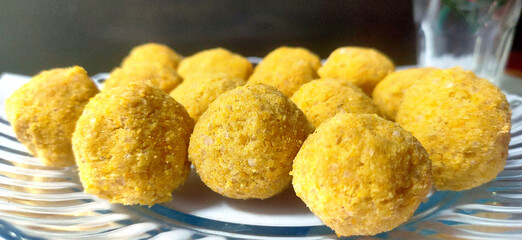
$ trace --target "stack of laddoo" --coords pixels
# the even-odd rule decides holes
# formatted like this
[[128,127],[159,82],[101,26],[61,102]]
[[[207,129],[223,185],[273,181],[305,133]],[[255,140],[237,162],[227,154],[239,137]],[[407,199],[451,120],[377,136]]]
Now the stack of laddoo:
[[59,68],[41,72],[6,100],[6,112],[18,138],[32,154],[48,166],[57,167],[77,165],[84,190],[113,203],[151,205],[170,201],[174,190],[184,182],[193,166],[200,178],[211,190],[228,198],[241,199],[263,199],[271,197],[291,186],[312,212],[340,236],[372,235],[391,230],[409,219],[428,193],[433,183],[437,189],[460,191],[479,186],[495,178],[505,164],[510,137],[511,113],[505,95],[490,82],[458,67],[448,69],[415,68],[396,71],[391,59],[375,49],[349,46],[335,49],[322,65],[318,55],[304,48],[282,46],[267,54],[255,68],[247,58],[223,48],[207,49],[184,58],[166,45],[150,43],[135,47],[111,73],[100,93],[82,67]]

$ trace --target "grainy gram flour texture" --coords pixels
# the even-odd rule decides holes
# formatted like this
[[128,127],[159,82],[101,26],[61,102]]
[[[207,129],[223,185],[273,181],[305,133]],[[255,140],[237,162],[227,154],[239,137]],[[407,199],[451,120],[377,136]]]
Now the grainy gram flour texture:
[[39,158],[45,165],[53,167],[61,167],[75,165],[71,142],[72,135],[75,129],[76,123],[84,108],[91,98],[99,92],[97,88],[84,69],[78,66],[66,68],[59,68],[43,71],[32,78],[29,82],[18,89],[7,99],[5,103],[7,116],[19,141],[26,146],[32,155]]
[[293,94],[300,86],[317,78],[317,71],[321,64],[319,57],[307,49],[295,47],[279,47],[268,54],[256,67],[253,74],[248,81],[249,84],[258,84],[260,83],[270,85],[275,87],[288,97],[291,97]]
[[374,89],[372,95],[373,100],[381,112],[390,120],[395,121],[396,115],[399,107],[402,102],[403,96],[407,89],[420,80],[422,76],[436,69],[434,68],[427,67],[425,68],[415,68],[398,71],[389,74],[381,81],[377,85]]
[[431,185],[431,174],[430,163],[427,152],[415,138],[396,124],[381,118],[376,115],[364,114],[340,113],[320,125],[313,134],[308,137],[294,160],[293,169],[293,185],[296,193],[323,222],[340,236],[365,235],[374,235],[395,228],[409,219],[427,194]]
[[503,169],[507,157],[510,138],[511,116],[511,110],[505,96],[498,88],[488,81],[480,78],[471,72],[458,67],[449,69],[433,71],[423,76],[421,80],[408,89],[405,94],[397,115],[397,122],[405,129],[413,134],[423,145],[430,155],[433,166],[434,185],[440,190],[464,190],[479,186],[495,178]]
[[305,84],[299,88],[298,92],[295,92],[291,99],[305,114],[312,124],[317,128],[321,123],[340,112],[377,114],[381,116],[381,114],[377,107],[369,97],[360,89],[346,80],[338,79],[318,79]]
[[388,74],[394,71],[395,68],[393,62],[386,56],[382,53],[374,49],[357,47],[341,47],[332,52],[322,67],[318,71],[319,76],[322,78],[331,78],[348,80],[359,87],[370,97],[374,88],[387,74]]
[[291,178],[289,174],[292,166],[292,162],[301,145],[308,135],[313,132],[313,128],[304,115],[291,101],[275,88],[267,85],[259,84],[239,87],[220,95],[200,118],[196,125],[190,141],[189,152],[189,158],[204,183],[214,191],[227,197],[239,199],[249,199],[253,198],[262,199],[270,197],[282,191],[290,184]]
[[144,84],[132,84],[126,87],[110,89],[102,92],[90,101],[78,122],[73,138],[74,152],[79,170],[80,179],[84,187],[85,192],[90,193],[114,203],[150,205],[169,201],[173,198],[171,192],[184,182],[190,171],[190,164],[187,158],[187,151],[189,139],[194,124],[185,109],[165,92],[155,87]]

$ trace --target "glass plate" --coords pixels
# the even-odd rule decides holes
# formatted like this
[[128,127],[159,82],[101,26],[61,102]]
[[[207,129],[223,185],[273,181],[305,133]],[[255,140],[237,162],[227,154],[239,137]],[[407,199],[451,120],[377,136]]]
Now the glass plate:
[[[336,235],[319,221],[294,194],[291,188],[281,194],[266,200],[237,200],[224,198],[208,189],[193,171],[184,185],[174,192],[174,201],[149,207],[113,204],[84,193],[75,168],[50,168],[43,165],[29,154],[23,145],[18,142],[5,116],[4,99],[29,78],[24,76],[5,74],[0,77],[0,162],[0,237],[7,239],[140,239],[148,238],[167,239],[336,239]],[[370,237],[354,237],[350,239],[522,239],[522,96],[507,94],[513,112],[512,136],[505,170],[493,181],[480,187],[461,192],[444,191],[431,193],[408,222],[389,232]],[[103,74],[92,77],[99,82],[107,75]]]

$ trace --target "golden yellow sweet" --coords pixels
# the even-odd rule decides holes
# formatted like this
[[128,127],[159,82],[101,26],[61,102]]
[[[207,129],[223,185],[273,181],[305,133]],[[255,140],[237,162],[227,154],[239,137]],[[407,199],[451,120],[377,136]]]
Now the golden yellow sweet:
[[209,74],[223,73],[235,77],[241,78],[245,80],[249,77],[252,71],[252,64],[247,59],[240,55],[233,53],[226,49],[220,48],[215,48],[202,51],[184,59],[181,63],[178,69],[178,72],[183,78],[187,78],[189,75],[202,73]]
[[170,66],[168,66],[156,63],[145,63],[138,65],[131,65],[121,68],[117,68],[112,71],[109,77],[105,82],[103,86],[103,90],[118,87],[122,87],[127,85],[130,83],[149,83],[167,92],[169,92],[179,85],[182,81],[181,77],[177,73],[175,69]]
[[135,47],[130,51],[129,55],[125,57],[121,64],[121,68],[125,68],[133,66],[139,66],[143,64],[148,64],[153,63],[161,65],[165,67],[169,67],[174,69],[178,69],[177,68],[182,59],[182,56],[169,47],[165,45],[157,43],[147,43]]
[[18,89],[6,100],[5,104],[7,116],[11,123],[19,141],[26,146],[31,154],[39,158],[46,166],[58,167],[69,166],[75,164],[71,143],[71,139],[77,121],[90,98],[97,94],[98,90],[83,68],[75,66],[67,68],[59,68],[43,71],[32,78],[29,82]]
[[288,97],[291,97],[296,90],[302,85],[317,78],[317,71],[321,64],[319,57],[307,49],[295,47],[279,47],[268,54],[255,69],[254,72],[247,82],[250,84],[255,84],[260,83],[270,85],[275,87]]
[[377,114],[381,115],[377,107],[368,96],[357,87],[348,81],[339,79],[330,79],[322,79],[314,80],[301,86],[294,94],[291,99],[305,114],[311,123],[316,127],[329,118],[335,116],[338,112],[360,113]]
[[244,199],[258,198],[263,199],[270,197],[284,190],[289,184],[291,180],[289,173],[292,167],[292,161],[306,137],[313,131],[313,127],[309,124],[304,114],[287,98],[274,87],[266,85],[259,84],[238,87],[219,96],[202,115],[196,124],[190,141],[189,152],[189,158],[203,182],[214,191],[229,198]]
[[427,150],[433,165],[434,185],[440,190],[463,190],[475,187],[494,179],[498,173],[502,171],[508,154],[508,145],[510,138],[511,114],[509,105],[504,94],[496,87],[485,79],[481,79],[471,72],[457,67],[445,70],[435,70],[423,76],[421,80],[408,89],[405,94],[397,115],[397,122],[419,140]]
[[372,96],[374,102],[382,113],[389,119],[394,121],[405,91],[421,78],[425,74],[437,68],[426,67],[424,68],[413,68],[399,71],[388,74],[382,81],[377,84],[373,91]]
[[173,198],[171,192],[184,182],[190,171],[190,164],[187,158],[187,151],[189,139],[193,126],[193,122],[182,105],[178,103],[166,93],[155,87],[144,84],[132,84],[126,87],[109,89],[94,97],[85,108],[84,112],[78,121],[76,130],[73,136],[73,146],[80,177],[85,192],[90,193],[114,203],[150,205],[169,201]]
[[170,94],[173,98],[184,106],[191,117],[197,122],[200,116],[217,97],[223,93],[234,88],[245,84],[245,80],[235,77],[231,77],[225,74],[195,74],[189,76],[185,82],[181,84],[174,90]]
[[396,124],[374,115],[364,114],[340,113],[320,125],[313,134],[308,137],[294,160],[292,173],[295,192],[318,217],[338,234],[343,236],[362,235],[374,235],[394,228],[408,220],[427,194],[431,185],[431,175],[430,164],[427,152],[415,138]]
[[358,47],[341,47],[332,52],[322,67],[318,71],[319,77],[324,78],[347,79],[362,89],[366,94],[370,96],[375,86],[388,74],[394,71],[395,68],[393,62],[384,54],[374,49]]

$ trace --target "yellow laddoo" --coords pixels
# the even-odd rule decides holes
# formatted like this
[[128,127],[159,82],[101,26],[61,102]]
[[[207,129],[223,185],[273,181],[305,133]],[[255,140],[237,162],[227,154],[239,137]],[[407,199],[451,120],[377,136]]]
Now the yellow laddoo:
[[503,169],[508,153],[508,144],[510,140],[511,114],[510,108],[505,96],[499,89],[485,79],[481,79],[471,72],[457,67],[445,70],[435,70],[425,75],[405,93],[397,115],[397,122],[419,140],[427,150],[431,158],[435,186],[440,190],[465,190],[478,186],[495,178]]
[[196,124],[189,144],[189,158],[203,182],[214,191],[229,198],[244,199],[264,199],[275,195],[283,190],[290,184],[291,178],[289,174],[292,167],[292,162],[301,145],[309,134],[313,132],[313,128],[304,115],[294,104],[274,87],[266,85],[259,84],[238,87],[219,96],[202,115]]
[[393,62],[384,54],[374,49],[358,47],[341,47],[332,52],[322,67],[318,71],[319,77],[324,78],[347,79],[362,89],[370,97],[374,87],[389,73],[393,72],[395,68]]
[[415,138],[396,124],[374,115],[366,114],[340,113],[319,126],[313,134],[308,137],[294,160],[292,173],[295,192],[318,217],[338,234],[343,236],[360,235],[372,235],[393,229],[409,219],[427,194],[431,186],[431,170],[427,152]]
[[253,66],[247,59],[240,55],[233,53],[226,49],[220,48],[215,48],[202,51],[184,59],[181,63],[178,69],[179,74],[184,78],[186,78],[192,74],[203,73],[210,74],[223,73],[235,77],[241,78],[245,80],[250,76]]
[[133,65],[122,68],[117,68],[112,71],[109,77],[105,82],[103,86],[103,90],[127,85],[130,83],[142,83],[147,82],[158,87],[166,92],[169,92],[180,84],[183,81],[174,68],[156,63],[146,63],[139,65]]
[[193,128],[193,122],[184,108],[166,93],[155,87],[145,84],[131,84],[127,87],[115,88],[104,91],[93,98],[85,108],[84,112],[78,121],[76,130],[73,136],[73,148],[79,170],[80,179],[84,187],[84,191],[108,200],[113,203],[151,205],[158,203],[170,201],[172,197],[171,192],[184,182],[190,171],[190,164],[187,158],[187,151],[190,135]]
[[262,83],[276,87],[276,88],[288,97],[291,97],[293,94],[300,86],[317,78],[317,71],[321,64],[319,57],[307,49],[294,47],[279,47],[268,54],[256,67],[253,74],[248,81],[249,84],[253,84]]
[[374,102],[382,113],[389,119],[394,121],[399,107],[401,103],[404,92],[416,82],[424,75],[437,68],[426,67],[424,68],[415,68],[398,71],[389,74],[380,82],[376,86],[373,91],[372,96]]
[[329,118],[335,116],[337,113],[342,111],[352,113],[357,113],[380,114],[380,113],[377,107],[368,96],[357,87],[346,80],[334,79],[318,79],[305,84],[299,88],[299,90],[295,92],[291,99],[305,114],[311,123],[316,127]]
[[75,129],[76,123],[88,101],[99,92],[97,88],[84,69],[78,66],[66,68],[59,68],[43,71],[32,78],[29,82],[18,89],[6,100],[5,104],[7,116],[19,141],[26,146],[31,154],[39,158],[46,166],[59,167],[69,166],[75,164],[71,143],[71,138]]
[[156,43],[147,43],[135,47],[130,51],[129,55],[125,57],[121,64],[121,68],[125,68],[133,66],[139,66],[143,64],[148,64],[153,63],[161,65],[165,67],[170,67],[176,70],[183,57],[169,47],[165,45]]
[[200,116],[206,111],[208,107],[218,96],[227,91],[245,84],[245,80],[235,77],[231,77],[225,74],[195,74],[189,76],[185,82],[181,84],[174,90],[170,94],[173,98],[184,106],[190,116],[197,122]]

